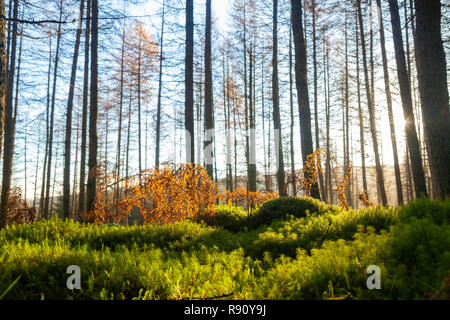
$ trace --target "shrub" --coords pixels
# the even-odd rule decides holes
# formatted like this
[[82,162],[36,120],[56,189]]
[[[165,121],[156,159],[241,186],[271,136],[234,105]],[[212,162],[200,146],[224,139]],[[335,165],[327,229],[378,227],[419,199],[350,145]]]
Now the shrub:
[[278,198],[278,192],[254,192],[247,190],[244,186],[240,186],[232,191],[226,190],[222,192],[217,194],[217,199],[231,205],[231,203],[238,204],[238,203],[247,205],[245,206],[255,208],[259,206],[264,202],[271,199]]
[[431,200],[425,197],[423,197],[418,199],[407,204],[401,208],[400,215],[401,219],[405,222],[409,221],[414,218],[419,218],[417,219],[428,217],[437,223],[437,224],[450,223],[450,197],[447,197],[444,201],[438,200]]
[[220,227],[235,232],[239,231],[244,229],[247,223],[249,212],[245,210],[241,207],[232,205],[217,205],[216,207],[215,214],[210,219],[206,218],[202,219],[209,225]]
[[[117,223],[129,216],[136,206],[139,210],[139,214],[144,218],[145,222],[168,223],[194,218],[199,215],[213,214],[214,210],[216,191],[216,185],[208,175],[206,169],[199,165],[186,164],[180,165],[177,169],[165,168],[145,171],[134,177],[118,181],[117,176],[109,179],[103,179],[97,195],[94,210],[87,215],[88,220],[101,224],[113,222]],[[108,189],[121,187],[124,191],[123,196],[116,199],[108,199]]]
[[383,230],[389,230],[390,226],[398,222],[398,209],[380,207],[375,207],[346,211],[342,210],[337,213],[330,212],[321,214],[312,214],[306,217],[300,218],[289,216],[283,220],[275,220],[264,229],[259,232],[256,239],[246,245],[246,250],[251,257],[261,258],[266,251],[270,253],[273,257],[278,257],[283,254],[291,257],[295,257],[297,248],[301,248],[309,252],[314,248],[320,248],[324,241],[342,239],[350,241],[362,226],[363,230],[371,227],[375,232],[379,233]]
[[37,220],[37,213],[35,209],[30,207],[26,201],[22,197],[22,192],[20,188],[16,187],[9,190],[8,201],[6,208],[6,224],[19,223],[19,224],[30,223]]
[[264,224],[269,224],[274,220],[284,218],[288,215],[291,215],[299,218],[307,216],[307,212],[322,214],[328,212],[339,212],[340,210],[338,207],[324,203],[319,200],[309,197],[299,198],[301,197],[282,197],[267,201],[250,217],[250,226],[254,228]]
[[[393,262],[396,266],[397,272],[401,274],[399,278],[399,294],[403,297],[409,299],[422,297],[425,295],[430,295],[439,290],[444,279],[450,275],[450,225],[446,223],[441,225],[436,224],[430,216],[420,219],[413,217],[407,222],[400,223],[392,227],[392,239],[389,250]],[[430,202],[430,206],[436,205]]]

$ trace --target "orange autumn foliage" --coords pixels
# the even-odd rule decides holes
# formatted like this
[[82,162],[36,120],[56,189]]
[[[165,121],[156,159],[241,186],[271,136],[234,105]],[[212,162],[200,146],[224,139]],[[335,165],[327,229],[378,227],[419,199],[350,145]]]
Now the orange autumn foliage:
[[352,172],[353,167],[351,163],[347,169],[347,171],[345,175],[344,180],[341,184],[336,187],[336,189],[338,196],[338,200],[339,206],[343,209],[348,211],[349,209],[347,201],[346,193],[346,189],[350,181],[350,179]]
[[[119,223],[131,215],[133,209],[137,208],[146,223],[170,223],[194,218],[200,215],[214,215],[217,186],[211,179],[204,168],[199,165],[183,164],[174,169],[168,168],[147,170],[136,176],[120,180],[113,176],[101,180],[94,210],[87,214],[87,220],[100,224],[107,223]],[[115,186],[121,190],[122,196],[117,198],[112,197],[107,191]]]
[[289,176],[285,186],[285,190],[287,190],[288,185],[294,183],[296,180],[300,186],[300,189],[296,191],[303,190],[306,196],[311,196],[311,190],[314,185],[318,182],[318,178],[322,170],[321,167],[322,158],[326,157],[326,152],[321,148],[317,148],[312,154],[308,155],[303,169],[299,170],[299,174],[293,173]]
[[368,199],[368,195],[366,189],[359,194],[359,199],[364,205],[364,206],[368,207],[370,206],[374,206],[374,203],[372,202]]

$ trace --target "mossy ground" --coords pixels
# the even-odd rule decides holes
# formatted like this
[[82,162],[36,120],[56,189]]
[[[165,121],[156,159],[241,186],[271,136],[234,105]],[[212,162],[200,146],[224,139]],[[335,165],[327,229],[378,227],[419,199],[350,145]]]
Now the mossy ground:
[[[345,211],[309,198],[300,198],[292,200],[280,199],[271,200],[249,214],[242,209],[228,206],[219,206],[218,219],[213,223],[187,221],[165,225],[126,226],[95,226],[57,219],[37,222],[30,225],[12,225],[0,232],[0,296],[7,291],[3,299],[200,299],[215,298],[238,299],[417,299],[439,298],[449,299],[448,280],[450,273],[450,200],[438,201],[420,199],[405,206],[394,208],[376,207]],[[66,270],[69,265],[78,265],[81,270],[81,290],[67,290],[66,283],[68,276]],[[368,290],[366,268],[375,264],[381,268],[381,290]],[[15,285],[7,290],[17,278]]]

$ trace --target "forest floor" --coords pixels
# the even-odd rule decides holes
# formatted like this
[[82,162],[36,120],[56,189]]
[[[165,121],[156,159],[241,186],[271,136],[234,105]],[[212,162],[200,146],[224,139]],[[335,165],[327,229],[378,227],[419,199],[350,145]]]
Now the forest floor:
[[[309,198],[279,198],[267,202],[249,214],[241,208],[228,205],[218,205],[216,219],[212,222],[185,221],[164,225],[127,226],[82,224],[68,220],[64,221],[56,218],[27,225],[11,225],[0,232],[0,299],[267,299],[450,299],[450,199],[443,201],[417,200],[405,206],[393,208],[373,207],[347,211]],[[69,290],[67,268],[73,264],[80,267],[81,288]]]

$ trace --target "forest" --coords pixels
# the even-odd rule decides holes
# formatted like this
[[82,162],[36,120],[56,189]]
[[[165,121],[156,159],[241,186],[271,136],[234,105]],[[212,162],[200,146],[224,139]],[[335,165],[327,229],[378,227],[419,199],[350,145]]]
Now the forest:
[[439,0],[45,0],[0,0],[0,299],[21,300],[232,300],[372,300],[450,299],[450,113],[448,87],[450,36],[450,4]]

